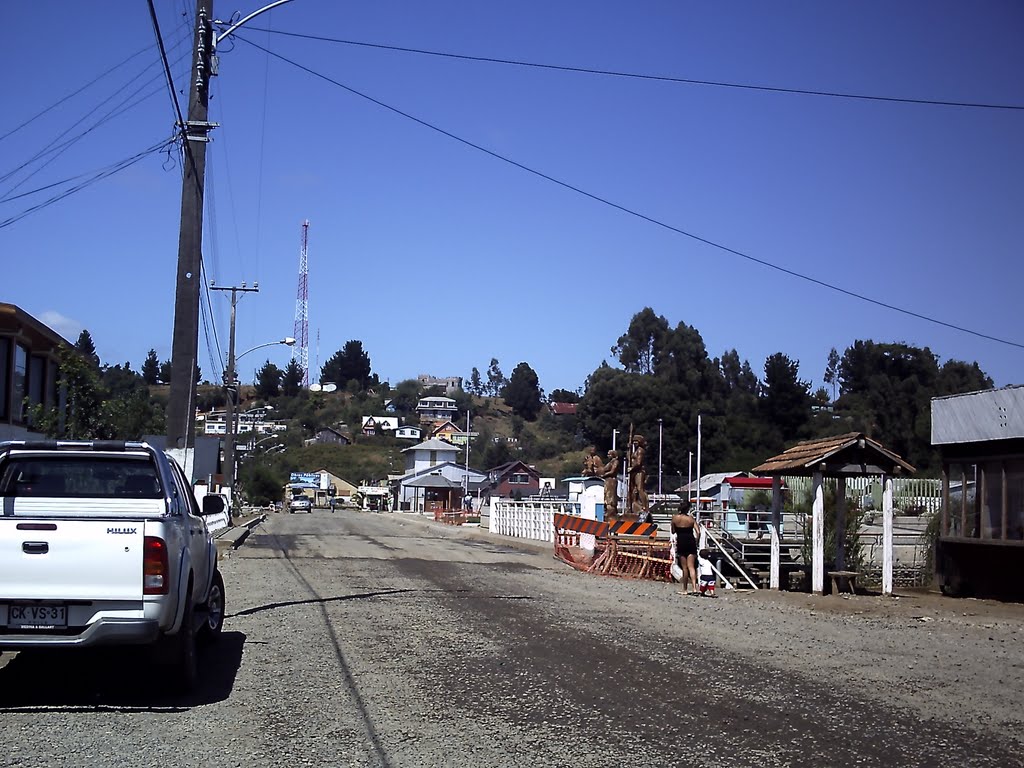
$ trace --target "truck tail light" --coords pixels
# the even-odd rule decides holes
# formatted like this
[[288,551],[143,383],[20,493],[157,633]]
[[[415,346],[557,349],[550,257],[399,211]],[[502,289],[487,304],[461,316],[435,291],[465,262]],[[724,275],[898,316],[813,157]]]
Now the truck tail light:
[[169,594],[169,562],[166,542],[160,538],[147,535],[144,540],[143,585],[143,595],[158,595]]

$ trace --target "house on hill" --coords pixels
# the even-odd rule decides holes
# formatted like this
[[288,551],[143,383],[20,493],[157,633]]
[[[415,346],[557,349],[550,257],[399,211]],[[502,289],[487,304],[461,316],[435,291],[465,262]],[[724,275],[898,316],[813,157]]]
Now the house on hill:
[[448,421],[453,419],[457,413],[456,400],[446,397],[426,397],[419,400],[415,409],[421,420],[432,421]]
[[394,436],[399,439],[418,440],[422,440],[422,429],[418,426],[408,425],[404,425],[395,430]]
[[549,402],[548,407],[550,414],[555,417],[562,416],[575,416],[577,412],[577,403],[555,402]]
[[351,444],[351,440],[348,436],[336,429],[329,427],[321,427],[316,432],[313,437],[305,441],[305,444],[324,444],[347,445]]
[[399,422],[398,417],[388,416],[364,416],[362,419],[362,425],[361,434],[364,436],[372,436],[392,432],[398,428]]
[[493,497],[512,497],[521,498],[540,494],[540,474],[538,470],[520,460],[514,460],[488,470],[488,493]]

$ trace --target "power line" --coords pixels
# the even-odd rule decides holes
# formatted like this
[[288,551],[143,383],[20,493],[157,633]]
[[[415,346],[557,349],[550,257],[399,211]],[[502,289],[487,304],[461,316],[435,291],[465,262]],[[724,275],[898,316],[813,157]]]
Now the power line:
[[83,92],[110,74],[140,55],[150,50],[153,46],[146,46],[97,76],[87,83],[76,90],[68,94],[0,136],[0,141],[2,141],[75,96]]
[[666,223],[518,162],[403,111],[259,45],[236,33],[239,39],[299,69],[429,129],[512,166],[600,203],[670,231],[768,268],[871,304],[947,328],[1024,350],[1024,344],[993,336],[878,300],[748,254]]
[[94,183],[117,173],[133,165],[147,156],[157,152],[174,143],[174,137],[164,140],[134,155],[97,172],[85,181],[19,213],[0,221],[0,229],[7,227],[25,217],[73,194],[84,189]]
[[148,5],[156,39],[159,49],[170,97],[173,104],[178,121],[183,132],[185,129],[185,123],[177,97],[171,72],[159,25],[153,0],[148,0]]
[[260,31],[310,40],[460,60],[613,77],[714,87],[833,98],[962,108],[1024,111],[1024,105],[896,97],[773,86],[657,75],[542,63],[462,54],[365,42],[255,27],[251,27],[250,31]]

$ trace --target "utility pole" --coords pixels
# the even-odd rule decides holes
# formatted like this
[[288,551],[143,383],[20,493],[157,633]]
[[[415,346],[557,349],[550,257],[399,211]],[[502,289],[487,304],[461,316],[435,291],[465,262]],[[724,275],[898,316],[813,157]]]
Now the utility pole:
[[224,384],[226,396],[224,459],[223,473],[225,480],[224,484],[232,489],[232,505],[234,505],[235,473],[235,408],[238,388],[235,372],[235,330],[236,308],[239,293],[258,292],[258,283],[249,288],[243,283],[238,287],[222,287],[211,284],[210,289],[231,292],[231,302],[229,348],[227,367],[224,373]]
[[196,23],[187,122],[181,127],[183,139],[182,155],[183,169],[180,222],[171,364],[171,380],[166,423],[169,448],[190,448],[194,446],[195,373],[197,362],[205,166],[208,132],[213,126],[207,120],[213,44],[212,9],[213,0],[196,0]]

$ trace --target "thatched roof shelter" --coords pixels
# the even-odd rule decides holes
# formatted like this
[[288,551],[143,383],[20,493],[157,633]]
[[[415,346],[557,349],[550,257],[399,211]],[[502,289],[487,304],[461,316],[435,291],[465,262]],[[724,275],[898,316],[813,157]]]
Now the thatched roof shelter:
[[812,590],[821,595],[824,590],[824,505],[823,478],[836,478],[836,552],[834,576],[841,574],[854,575],[845,569],[846,477],[881,476],[883,491],[883,557],[882,594],[892,594],[892,571],[893,475],[915,473],[915,468],[899,456],[863,433],[855,432],[841,435],[800,442],[753,468],[753,472],[773,478],[771,584],[774,589],[780,585],[779,572],[778,533],[782,506],[781,479],[783,475],[813,477],[812,524]]

